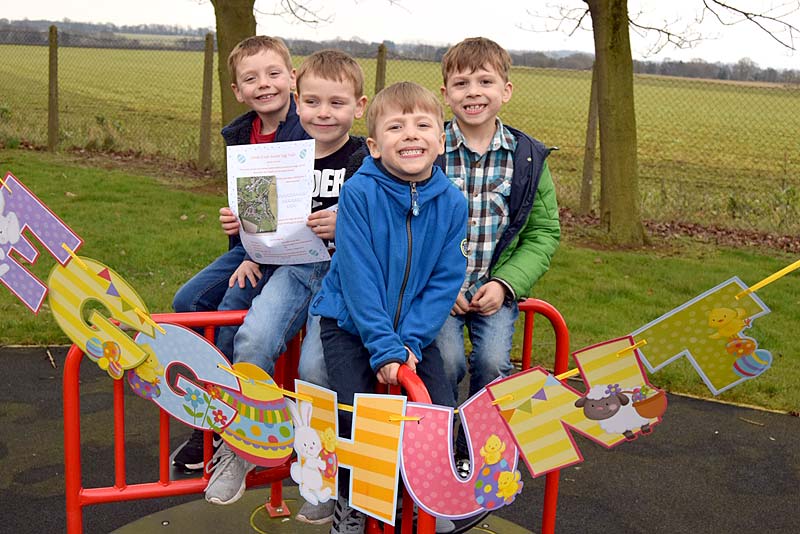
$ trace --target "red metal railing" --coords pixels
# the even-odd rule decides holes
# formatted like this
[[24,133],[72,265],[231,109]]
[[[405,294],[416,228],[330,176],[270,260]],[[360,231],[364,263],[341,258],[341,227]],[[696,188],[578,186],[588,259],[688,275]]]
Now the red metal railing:
[[[66,511],[67,534],[78,534],[83,532],[82,508],[95,504],[201,493],[207,484],[208,475],[189,479],[170,480],[169,414],[161,409],[159,420],[159,479],[154,482],[127,485],[125,464],[124,383],[121,379],[113,382],[114,428],[114,486],[86,488],[82,485],[79,370],[85,353],[74,344],[68,351],[65,363],[63,389]],[[535,313],[545,316],[553,327],[556,337],[555,373],[567,371],[569,352],[569,335],[564,320],[556,309],[544,301],[529,299],[520,304],[520,311],[524,314],[523,369],[530,367],[534,318]],[[215,327],[241,324],[246,311],[153,314],[155,322],[178,324],[193,328],[203,329],[205,337],[213,341]],[[247,479],[248,487],[271,483],[270,502],[266,505],[271,515],[284,515],[289,513],[282,499],[282,480],[289,477],[290,460],[278,467],[252,472]],[[277,364],[274,378],[281,387],[292,390],[300,352],[300,339],[295,337]],[[554,534],[559,476],[557,471],[546,475],[541,533]],[[410,400],[416,402],[430,402],[430,398],[424,386],[415,374],[401,367],[399,379]],[[435,530],[435,518],[420,510],[417,529],[418,534],[432,534]],[[411,534],[413,509],[407,494],[403,492],[409,506],[404,506],[402,534]],[[367,533],[394,534],[394,527],[369,521]],[[205,461],[209,462],[211,455],[211,435],[207,432],[204,449]]]

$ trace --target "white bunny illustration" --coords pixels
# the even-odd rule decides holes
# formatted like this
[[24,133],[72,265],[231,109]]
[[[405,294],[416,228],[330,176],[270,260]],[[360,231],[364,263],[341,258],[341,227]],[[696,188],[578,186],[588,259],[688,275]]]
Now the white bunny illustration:
[[331,497],[332,492],[330,487],[323,488],[322,472],[325,468],[325,462],[319,457],[322,450],[322,443],[317,431],[310,427],[312,404],[302,400],[296,405],[293,401],[287,400],[287,404],[292,417],[295,428],[294,450],[296,451],[298,459],[290,468],[291,477],[299,486],[300,495],[312,505],[328,501]]
[[[10,212],[6,215],[2,215],[6,204],[4,194],[0,191],[0,245],[13,244],[17,243],[21,236],[20,227],[18,219],[14,212]],[[6,255],[4,250],[0,247],[0,278],[11,268],[4,262]]]

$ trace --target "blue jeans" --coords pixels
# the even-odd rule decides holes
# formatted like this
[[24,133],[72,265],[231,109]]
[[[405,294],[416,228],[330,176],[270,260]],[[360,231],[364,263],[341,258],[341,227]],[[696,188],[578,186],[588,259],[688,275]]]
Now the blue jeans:
[[[223,351],[232,350],[233,362],[245,362],[254,363],[272,376],[276,359],[286,350],[286,345],[301,329],[307,320],[310,301],[320,288],[322,280],[329,268],[330,261],[298,265],[266,266],[265,273],[257,287],[259,291],[254,298],[241,327],[221,327],[218,337],[218,348]],[[234,292],[232,301],[241,296],[241,292]],[[221,308],[227,304],[227,293]]]
[[234,247],[216,259],[193,277],[180,288],[173,299],[173,309],[178,312],[216,311],[223,299],[228,289],[229,278],[245,258],[245,251],[241,244]]
[[[337,402],[353,406],[355,393],[373,393],[378,382],[376,374],[370,366],[370,355],[359,337],[339,328],[336,320],[324,317],[320,321],[320,332],[331,389],[337,392]],[[422,349],[422,361],[418,364],[416,372],[427,388],[433,404],[453,406],[454,402],[449,385],[441,379],[444,372],[442,359],[437,346],[433,343]],[[352,422],[352,413],[338,409],[339,435],[345,438],[351,438]],[[339,494],[348,497],[350,472],[346,469],[339,472]]]
[[517,302],[505,302],[495,314],[484,316],[472,312],[462,315],[448,316],[435,341],[442,355],[447,379],[452,386],[455,398],[458,399],[458,384],[466,376],[467,366],[464,343],[464,327],[466,326],[472,346],[472,351],[469,359],[470,367],[470,377],[469,398],[499,376],[508,376],[513,370],[510,357],[515,322],[519,314]]
[[315,315],[309,314],[306,326],[306,331],[302,344],[300,360],[298,366],[298,375],[300,379],[322,387],[330,389],[327,371],[325,364],[323,348],[320,335],[320,317]]
[[[472,351],[470,357],[470,375],[469,397],[498,377],[511,375],[513,368],[510,357],[515,322],[519,314],[517,302],[506,302],[493,315],[485,316],[472,312],[463,315],[449,316],[439,333],[435,342],[441,352],[446,377],[453,390],[453,395],[457,403],[458,395],[458,385],[465,375],[467,369],[464,342],[464,327],[466,326],[472,345]],[[463,428],[459,426],[455,447],[458,456],[467,456],[468,448]]]

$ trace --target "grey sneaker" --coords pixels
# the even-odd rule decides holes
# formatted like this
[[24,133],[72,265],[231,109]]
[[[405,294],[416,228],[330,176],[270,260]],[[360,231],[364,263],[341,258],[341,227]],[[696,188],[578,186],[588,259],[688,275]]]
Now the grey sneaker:
[[295,517],[297,522],[319,525],[331,522],[334,516],[334,509],[336,504],[335,500],[331,499],[325,502],[314,505],[307,502],[304,503]]
[[221,505],[231,504],[240,499],[244,492],[246,485],[245,481],[247,473],[256,466],[239,457],[230,449],[226,443],[222,443],[213,457],[209,471],[212,473],[205,491],[205,498],[209,503]]
[[350,507],[347,499],[340,496],[335,504],[333,523],[330,534],[364,534],[366,521],[366,515],[362,512]]

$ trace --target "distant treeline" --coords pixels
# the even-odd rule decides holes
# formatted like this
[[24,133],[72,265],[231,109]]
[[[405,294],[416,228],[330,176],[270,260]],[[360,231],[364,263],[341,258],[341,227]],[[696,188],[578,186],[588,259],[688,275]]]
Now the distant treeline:
[[[208,28],[189,28],[176,25],[148,24],[118,26],[110,23],[98,24],[65,20],[60,22],[41,20],[11,21],[0,18],[0,44],[48,45],[48,27],[54,24],[59,28],[59,46],[77,47],[176,50],[203,50],[204,36],[213,31]],[[762,68],[747,57],[733,64],[721,63],[709,63],[699,59],[690,61],[634,61],[634,72],[677,77],[796,84],[800,83],[800,70],[794,69],[779,70],[772,68]],[[520,66],[580,70],[591,70],[594,59],[592,54],[570,51],[547,52],[511,50],[513,65]],[[293,54],[304,56],[324,48],[339,48],[355,57],[372,58],[376,56],[379,43],[357,39],[345,40],[314,41],[297,39],[285,39]],[[386,40],[388,58],[439,62],[448,47],[423,44],[397,43]],[[119,34],[141,34],[141,38]]]

